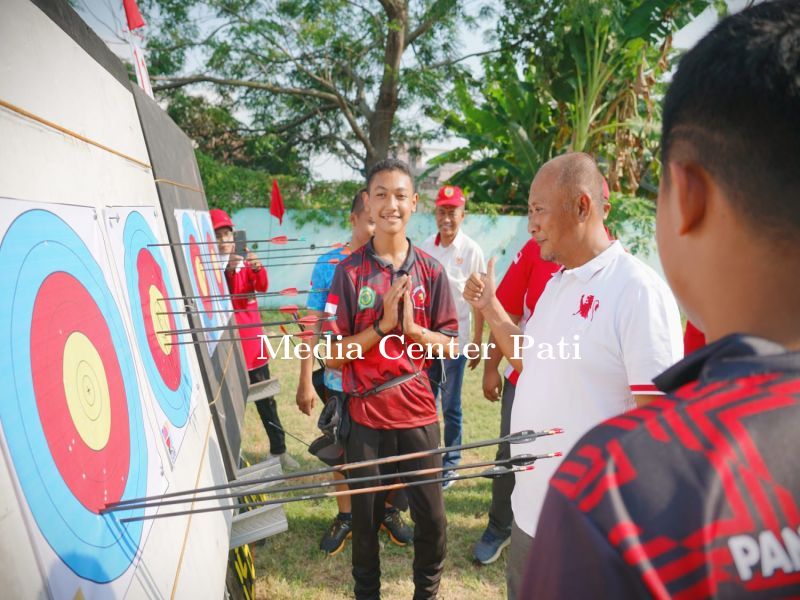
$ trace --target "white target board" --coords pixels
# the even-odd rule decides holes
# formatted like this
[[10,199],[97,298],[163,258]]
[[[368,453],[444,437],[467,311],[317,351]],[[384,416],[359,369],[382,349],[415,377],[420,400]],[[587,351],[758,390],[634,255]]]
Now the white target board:
[[231,315],[232,308],[227,285],[224,275],[225,264],[218,253],[216,240],[208,212],[184,209],[175,209],[174,213],[178,228],[182,255],[185,261],[192,287],[192,294],[188,304],[200,317],[199,321],[204,331],[197,333],[206,340],[209,355],[213,355]]
[[110,207],[105,210],[105,224],[118,277],[123,283],[122,287],[127,309],[131,316],[133,332],[132,341],[140,356],[144,373],[144,384],[154,400],[152,404],[158,431],[171,465],[175,464],[190,417],[196,406],[201,386],[190,335],[177,333],[189,331],[189,326],[180,296],[180,288],[165,233],[159,226],[156,210],[152,207]]
[[[206,396],[193,346],[171,346],[176,337],[163,327],[186,328],[185,317],[160,314],[161,297],[180,296],[172,253],[150,243],[166,243],[166,229],[133,96],[121,65],[65,5],[51,13],[58,23],[28,0],[3,0],[0,35],[0,265],[5,275],[0,291],[0,390],[0,557],[0,583],[3,597],[110,598],[217,598],[223,595],[231,515],[223,512],[123,523],[125,517],[161,515],[168,507],[105,513],[108,503],[226,482],[224,467]],[[189,509],[190,503],[168,509]]]

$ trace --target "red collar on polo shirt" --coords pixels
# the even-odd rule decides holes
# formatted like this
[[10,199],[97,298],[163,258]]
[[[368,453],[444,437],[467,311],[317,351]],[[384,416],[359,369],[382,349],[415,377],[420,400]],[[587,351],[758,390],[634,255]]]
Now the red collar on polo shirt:
[[[456,246],[456,247],[460,246],[464,236],[460,227],[454,238],[452,243],[448,247]],[[441,234],[437,232],[434,242],[434,246],[440,246],[441,240]]]

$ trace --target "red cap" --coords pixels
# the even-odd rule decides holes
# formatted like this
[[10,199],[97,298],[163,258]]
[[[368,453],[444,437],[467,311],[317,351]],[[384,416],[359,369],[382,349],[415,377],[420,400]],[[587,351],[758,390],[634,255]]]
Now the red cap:
[[220,228],[225,227],[234,228],[232,221],[229,216],[224,210],[220,209],[211,209],[209,212],[213,227],[215,231]]
[[435,204],[437,206],[461,206],[465,205],[465,199],[462,191],[459,187],[446,185],[439,190]]

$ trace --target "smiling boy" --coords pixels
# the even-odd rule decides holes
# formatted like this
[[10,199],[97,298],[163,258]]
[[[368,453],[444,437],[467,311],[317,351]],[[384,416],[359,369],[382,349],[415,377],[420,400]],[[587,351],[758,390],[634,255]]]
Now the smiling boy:
[[[327,367],[342,369],[344,391],[349,394],[349,411],[353,423],[346,445],[346,460],[350,462],[437,448],[440,437],[435,401],[425,372],[426,358],[411,358],[406,351],[406,343],[449,345],[450,339],[458,336],[458,323],[446,273],[438,262],[414,246],[406,236],[406,226],[418,200],[408,166],[402,161],[388,159],[375,164],[368,176],[366,205],[376,225],[374,237],[337,266],[325,311],[336,314],[335,329],[344,338],[339,342],[344,348],[356,343],[362,348],[362,360],[328,359]],[[446,527],[442,488],[438,483],[407,489],[411,516],[414,521],[414,599],[434,598],[437,594],[445,557]],[[385,493],[356,495],[352,497],[353,539],[352,557],[355,598],[380,598],[380,559],[377,533],[383,516]],[[441,455],[386,466],[398,472],[442,466]],[[378,467],[353,470],[353,478],[378,474]]]

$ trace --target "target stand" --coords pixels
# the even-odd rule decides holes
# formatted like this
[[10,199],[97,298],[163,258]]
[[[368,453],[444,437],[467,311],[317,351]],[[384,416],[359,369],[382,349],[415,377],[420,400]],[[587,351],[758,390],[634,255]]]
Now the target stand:
[[[243,512],[234,516],[232,522],[230,548],[234,548],[257,541],[288,530],[288,525],[282,505],[270,505]],[[280,462],[276,456],[252,466],[248,465],[238,471],[236,481],[254,480],[282,474]],[[253,487],[242,486],[242,498],[246,501],[258,501],[268,499],[265,494],[250,493],[255,489],[265,490],[265,484],[254,484]],[[281,484],[280,480],[267,485],[267,489]]]

